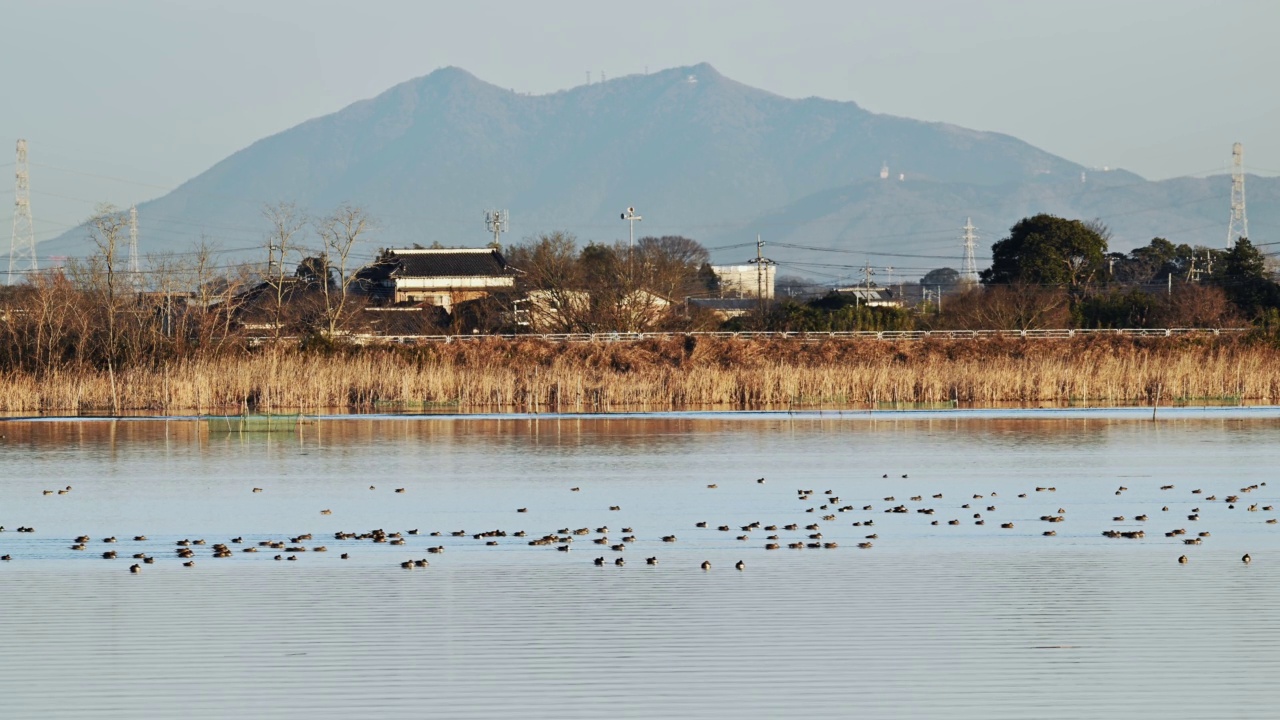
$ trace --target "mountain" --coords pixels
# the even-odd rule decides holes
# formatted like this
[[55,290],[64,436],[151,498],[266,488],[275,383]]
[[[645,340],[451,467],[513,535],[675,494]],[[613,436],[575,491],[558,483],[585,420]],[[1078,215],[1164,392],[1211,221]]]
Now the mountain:
[[[204,235],[237,259],[259,259],[267,226],[260,213],[264,204],[290,200],[320,214],[345,201],[361,204],[380,222],[372,245],[484,245],[483,210],[509,208],[512,226],[505,243],[548,230],[569,230],[585,241],[625,239],[627,230],[618,213],[631,205],[644,217],[636,234],[684,234],[713,247],[753,242],[758,232],[768,241],[842,251],[834,254],[796,248],[769,247],[774,259],[834,266],[863,263],[866,251],[959,257],[958,229],[970,215],[985,229],[984,249],[1020,217],[1042,211],[1103,219],[1114,227],[1119,250],[1143,243],[1152,236],[1204,230],[1203,243],[1225,243],[1227,191],[1222,179],[1151,182],[1124,171],[1094,172],[1006,135],[873,113],[851,102],[785,98],[729,80],[705,63],[534,96],[495,87],[458,68],[445,68],[256,142],[156,200],[139,205],[141,253],[184,249]],[[85,255],[84,231],[76,230],[42,245],[42,254]],[[713,253],[719,263],[744,260],[755,248],[734,247]],[[1280,193],[1280,182],[1257,180],[1249,189],[1271,199]],[[901,258],[900,265],[956,264],[930,258]]]

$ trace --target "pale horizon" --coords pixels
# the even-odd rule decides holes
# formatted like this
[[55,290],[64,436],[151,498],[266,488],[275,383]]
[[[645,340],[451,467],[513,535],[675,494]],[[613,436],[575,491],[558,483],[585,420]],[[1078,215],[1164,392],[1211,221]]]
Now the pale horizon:
[[1280,175],[1280,141],[1272,130],[1280,119],[1280,100],[1268,91],[1267,41],[1280,16],[1280,6],[1254,2],[1021,3],[991,0],[957,6],[936,2],[799,3],[785,10],[767,2],[649,3],[641,13],[567,0],[531,6],[494,2],[446,6],[384,1],[366,6],[286,0],[269,4],[138,1],[110,8],[83,0],[17,5],[6,13],[14,28],[0,47],[0,62],[11,69],[6,113],[0,116],[0,172],[11,175],[13,140],[25,137],[30,146],[32,207],[39,241],[55,237],[85,219],[100,201],[126,207],[164,194],[251,143],[445,66],[457,66],[494,85],[540,95],[599,80],[705,62],[735,81],[786,97],[816,97],[855,102],[870,111],[1008,134],[1081,165],[1127,169],[1151,180],[1229,172],[1231,143],[1244,142],[1246,171],[1259,175]]

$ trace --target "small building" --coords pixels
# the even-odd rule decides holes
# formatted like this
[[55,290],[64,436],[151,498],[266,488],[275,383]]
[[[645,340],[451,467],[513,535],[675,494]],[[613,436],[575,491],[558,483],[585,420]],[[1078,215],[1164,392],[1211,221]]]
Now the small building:
[[740,298],[744,297],[772,299],[775,293],[775,266],[769,263],[754,264],[711,266],[718,279],[721,298]]
[[854,287],[835,288],[834,292],[846,296],[852,296],[862,305],[869,307],[904,307],[901,299],[895,298],[892,290],[873,286],[852,286]]
[[755,298],[689,298],[688,303],[691,310],[697,310],[709,313],[721,321],[746,316],[759,311],[761,307],[760,299]]
[[535,332],[597,332],[609,329],[631,332],[647,331],[659,324],[672,311],[672,304],[668,299],[644,289],[638,289],[624,295],[614,297],[610,304],[603,304],[584,291],[576,290],[561,291],[537,290],[530,292],[522,302],[527,304],[521,311],[521,324],[527,325]]
[[356,272],[356,286],[361,292],[389,304],[424,304],[442,308],[448,313],[458,303],[485,297],[494,292],[512,289],[518,271],[508,265],[499,251],[491,248],[472,248],[430,249],[385,249],[373,263]]

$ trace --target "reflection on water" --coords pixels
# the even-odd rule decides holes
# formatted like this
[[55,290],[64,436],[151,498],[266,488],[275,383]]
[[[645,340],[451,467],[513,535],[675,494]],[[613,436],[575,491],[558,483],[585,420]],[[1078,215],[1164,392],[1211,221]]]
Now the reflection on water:
[[[1271,717],[1280,693],[1271,682],[1280,661],[1273,590],[1280,574],[1280,528],[1271,479],[1280,422],[1270,417],[1184,415],[1153,422],[1110,415],[1021,418],[954,415],[942,417],[538,417],[431,420],[363,417],[319,422],[285,434],[213,434],[193,420],[0,423],[0,548],[5,607],[0,624],[9,649],[0,658],[7,716],[20,717],[603,717]],[[526,544],[546,532],[608,525],[611,544],[629,527],[637,540],[618,553],[578,535],[569,553]],[[184,537],[225,543],[239,535],[233,558],[215,559],[200,545],[193,568],[181,567],[173,544]],[[314,537],[292,563],[239,549],[313,533]],[[334,531],[421,530],[402,546],[333,538]],[[786,550],[812,522],[836,549]],[[135,551],[158,558],[135,577],[126,570]],[[1142,541],[1103,538],[1110,528],[1146,530]],[[496,528],[509,532],[492,547],[471,535]],[[421,556],[431,567],[401,571],[399,561]],[[69,549],[81,533],[93,538],[84,552]],[[764,550],[768,534],[779,535],[783,550]],[[1062,508],[1063,523],[1038,521]],[[780,530],[740,530],[754,521]],[[1183,544],[1203,530],[1203,545]],[[109,546],[123,559],[100,559]]]

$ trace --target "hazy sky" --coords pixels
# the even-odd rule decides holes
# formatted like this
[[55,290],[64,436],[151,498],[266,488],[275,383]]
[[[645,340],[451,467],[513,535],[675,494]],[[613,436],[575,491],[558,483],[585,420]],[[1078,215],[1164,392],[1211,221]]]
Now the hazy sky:
[[[85,218],[99,200],[124,205],[155,197],[251,142],[443,66],[457,65],[498,86],[542,94],[599,79],[706,61],[733,79],[789,97],[818,96],[856,102],[873,111],[1005,132],[1084,165],[1124,167],[1152,179],[1228,170],[1232,142],[1243,141],[1251,173],[1280,175],[1280,98],[1274,78],[1280,59],[1270,45],[1280,24],[1280,3],[1275,0],[786,0],[602,2],[598,0],[491,1],[335,0],[0,0],[6,30],[1,35],[0,174],[11,178],[13,140],[28,139],[32,165],[32,202],[39,239],[52,237]],[[0,229],[9,230],[12,205],[2,202]]]

